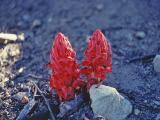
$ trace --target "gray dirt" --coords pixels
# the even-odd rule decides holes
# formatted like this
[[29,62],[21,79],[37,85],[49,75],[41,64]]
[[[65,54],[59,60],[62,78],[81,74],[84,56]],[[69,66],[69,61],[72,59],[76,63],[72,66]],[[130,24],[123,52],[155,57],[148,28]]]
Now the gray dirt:
[[[47,79],[49,78],[49,71],[46,65],[49,61],[49,55],[53,39],[56,33],[60,31],[70,38],[71,43],[77,52],[77,57],[79,61],[83,59],[83,52],[86,46],[88,37],[98,28],[102,29],[102,30],[109,40],[111,44],[113,53],[113,72],[107,76],[107,80],[103,83],[115,87],[118,91],[126,96],[131,101],[134,106],[134,109],[131,115],[126,120],[154,120],[160,112],[160,74],[155,72],[154,70],[152,61],[148,62],[144,62],[138,61],[129,63],[128,61],[133,58],[153,54],[160,54],[160,0],[67,0],[13,0],[0,0],[0,32],[19,33],[24,32],[26,37],[25,41],[16,43],[22,47],[21,52],[22,56],[15,64],[9,63],[12,68],[11,72],[16,74],[20,68],[24,68],[23,72],[12,78],[9,80],[14,81],[16,87],[17,85],[23,84],[27,81],[29,73],[30,74]],[[12,102],[8,102],[8,107],[4,107],[7,111],[0,109],[0,116],[5,115],[6,119],[13,119],[19,112],[22,107],[16,107]],[[5,47],[5,45],[0,45],[1,49]],[[10,86],[9,90],[14,90]],[[135,109],[140,111],[135,113]],[[77,115],[79,113],[75,113],[75,117]],[[47,80],[43,81],[47,83]],[[11,115],[12,117],[6,117]]]

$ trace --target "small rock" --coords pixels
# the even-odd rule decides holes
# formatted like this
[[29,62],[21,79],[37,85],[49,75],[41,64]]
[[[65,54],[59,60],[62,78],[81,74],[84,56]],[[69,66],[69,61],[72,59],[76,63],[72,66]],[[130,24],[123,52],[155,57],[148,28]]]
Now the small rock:
[[9,87],[13,87],[14,85],[14,81],[10,81],[9,83]]
[[20,89],[23,89],[24,87],[24,85],[22,83],[20,86]]
[[22,17],[22,19],[26,22],[30,21],[30,16],[26,14],[25,13]]
[[22,83],[18,83],[17,86],[20,86],[21,84]]
[[4,110],[3,115],[7,116],[9,113],[7,110]]
[[[8,58],[8,53],[6,49],[2,49],[4,50],[0,52],[0,56],[2,60],[4,60]],[[7,48],[6,46],[5,48]]]
[[153,61],[154,69],[157,73],[160,73],[160,55],[156,55],[156,56]]
[[158,101],[154,100],[153,103],[159,106],[160,106],[160,101]]
[[132,111],[132,105],[127,99],[120,95],[116,89],[108,86],[102,85],[100,85],[97,89],[95,85],[91,87],[89,93],[90,93],[90,97],[92,101],[91,105],[92,109],[95,114],[102,115],[105,119],[112,120],[124,120]]
[[27,93],[25,92],[18,92],[17,94],[13,95],[13,99],[18,100],[18,101],[23,103],[25,100],[23,100],[24,96],[26,98],[25,96],[27,96]]
[[[21,84],[19,87],[20,89],[27,92],[27,90],[28,92],[30,88],[28,88],[30,87],[24,84]],[[34,91],[33,90],[33,92],[34,92]]]
[[5,82],[9,81],[9,78],[7,77],[5,77],[3,82]]
[[9,91],[6,91],[5,93],[5,97],[8,97],[6,98],[10,97],[10,95]]
[[8,103],[12,103],[12,100],[10,99],[6,99],[8,100],[4,100],[7,101]]
[[49,17],[48,20],[49,24],[50,23],[53,21],[52,17]]
[[15,87],[13,87],[11,93],[12,94],[14,94],[18,92],[19,90]]
[[88,36],[90,35],[86,36],[86,42],[87,44],[90,40],[90,36]]
[[10,104],[6,101],[3,101],[3,105],[6,109],[9,105]]
[[11,57],[16,56],[20,54],[20,49],[16,48],[15,47],[14,51],[12,51],[10,52],[10,56],[13,56]]
[[144,103],[147,103],[149,101],[145,100],[144,99]]
[[16,39],[23,41],[24,41],[25,37],[24,33],[20,33],[16,36],[19,38]]
[[29,102],[29,98],[27,96],[23,96],[22,100],[20,101],[24,104],[25,104]]
[[4,83],[0,82],[0,94],[4,89]]
[[141,112],[140,111],[139,109],[135,109],[134,112],[135,115],[137,115]]
[[155,119],[156,120],[160,120],[160,112]]
[[41,21],[37,19],[35,20],[34,20],[32,24],[32,28],[40,27],[42,23],[41,22]]
[[18,71],[18,73],[22,73],[24,70],[24,68],[22,66]]
[[6,45],[4,49],[2,54],[1,52],[1,55],[0,55],[3,59],[7,59],[10,55],[12,57],[16,57],[20,56],[20,52],[21,46],[17,44],[8,44],[7,47]]
[[104,6],[103,4],[99,4],[96,6],[97,10],[102,10]]
[[135,35],[135,37],[139,39],[143,39],[146,35],[145,32],[141,31],[138,31]]

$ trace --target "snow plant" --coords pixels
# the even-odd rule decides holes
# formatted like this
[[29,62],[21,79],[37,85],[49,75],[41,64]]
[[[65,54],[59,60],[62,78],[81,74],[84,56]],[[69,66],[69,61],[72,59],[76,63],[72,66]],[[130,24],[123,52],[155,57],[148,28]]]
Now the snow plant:
[[[101,83],[106,78],[106,74],[112,71],[112,54],[111,47],[108,41],[100,29],[97,29],[89,39],[88,45],[84,53],[84,58],[80,64],[77,62],[76,57],[76,53],[72,47],[70,43],[68,38],[66,36],[59,32],[55,37],[53,43],[50,55],[50,61],[49,65],[48,65],[52,72],[51,76],[50,77],[50,88],[55,90],[57,93],[61,101],[65,101],[73,99],[82,89],[84,90],[88,90],[92,85],[97,84],[97,85]],[[79,77],[82,76],[84,77]]]

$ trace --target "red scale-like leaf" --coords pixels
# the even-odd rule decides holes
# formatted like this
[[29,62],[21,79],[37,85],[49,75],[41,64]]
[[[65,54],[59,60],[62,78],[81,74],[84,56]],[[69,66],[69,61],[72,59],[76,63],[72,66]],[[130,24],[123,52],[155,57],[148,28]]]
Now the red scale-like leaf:
[[81,88],[83,81],[79,80],[79,75],[80,75],[79,71],[79,66],[76,62],[76,54],[74,50],[72,49],[71,45],[68,40],[69,39],[62,34],[63,33],[58,33],[55,38],[51,52],[50,57],[51,61],[50,59],[49,69],[50,67],[52,71],[52,74],[50,80],[50,85],[51,89],[55,89],[61,101],[62,100],[69,100],[74,98],[75,96],[75,91],[78,89],[76,88]]
[[101,31],[99,29],[95,31],[91,37],[86,50],[85,51],[85,58],[82,63],[82,64],[84,67],[81,71],[82,74],[86,74],[88,78],[88,87],[89,87],[93,84],[97,84],[105,79],[107,73],[112,71],[112,57],[111,48],[109,43]]

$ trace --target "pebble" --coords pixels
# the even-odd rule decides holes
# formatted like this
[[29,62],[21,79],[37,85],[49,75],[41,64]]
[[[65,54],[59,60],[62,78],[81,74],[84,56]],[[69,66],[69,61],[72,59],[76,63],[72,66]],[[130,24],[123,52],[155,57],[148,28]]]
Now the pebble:
[[153,61],[154,70],[158,73],[160,73],[160,55],[156,55],[156,56]]
[[[13,95],[13,99],[18,100],[18,101],[24,103],[22,102],[27,101],[26,99],[25,101],[26,97],[24,97],[28,95],[27,94],[26,92],[18,92],[17,94]],[[24,100],[23,101],[23,99],[24,99]]]
[[20,33],[17,35],[17,39],[21,41],[24,41],[25,37],[24,33]]
[[14,94],[18,92],[19,90],[15,87],[13,87],[11,93],[12,94]]
[[49,17],[48,20],[49,24],[50,23],[53,21],[52,17]]
[[18,83],[17,86],[20,86],[21,84],[22,83]]
[[22,90],[24,91],[22,92],[26,91],[26,93],[29,89],[29,85],[28,87],[26,84],[21,84],[17,87]]
[[114,65],[118,65],[119,62],[118,61],[114,61],[113,65],[114,63]]
[[145,38],[146,35],[145,32],[141,31],[137,31],[139,32],[136,32],[135,37],[139,39],[141,39]]
[[140,111],[139,109],[135,109],[134,112],[135,115],[137,115],[141,112]]
[[10,80],[8,79],[10,78],[6,77],[4,78],[4,82],[6,82]]
[[104,6],[103,4],[99,4],[96,6],[97,10],[101,10],[105,7]]
[[14,81],[10,81],[9,83],[9,87],[13,87],[14,85]]
[[86,38],[86,43],[90,43],[89,42],[91,36],[87,35]]
[[153,103],[159,106],[160,105],[160,101],[158,101],[154,100]]
[[18,73],[22,73],[24,70],[24,68],[22,66],[18,71]]
[[22,84],[20,84],[20,89],[23,89],[24,87],[24,85]]
[[15,49],[13,52],[12,51],[10,55],[12,56],[16,56],[20,54],[20,50],[19,49]]
[[3,115],[7,116],[9,113],[6,109],[3,113]]
[[155,120],[160,120],[160,113],[156,116]]
[[6,101],[3,101],[3,105],[6,109],[9,105],[10,104]]
[[6,91],[5,93],[5,97],[8,97],[6,98],[10,97],[10,95],[9,91]]
[[25,104],[29,102],[29,98],[27,96],[23,96],[22,100],[20,101],[24,104]]
[[40,27],[42,23],[39,19],[35,19],[37,20],[34,20],[32,24],[32,28]]
[[25,13],[22,17],[22,19],[26,22],[30,21],[30,16],[26,14]]
[[11,103],[12,103],[12,100],[11,99],[7,99],[6,102]]
[[4,83],[0,82],[0,94],[4,89]]
[[149,101],[145,100],[144,99],[144,103],[147,103]]
[[17,44],[9,44],[6,46],[5,47],[2,54],[1,55],[2,58],[4,59],[8,59],[9,56],[13,57],[17,57],[21,54],[20,53],[21,46]]

